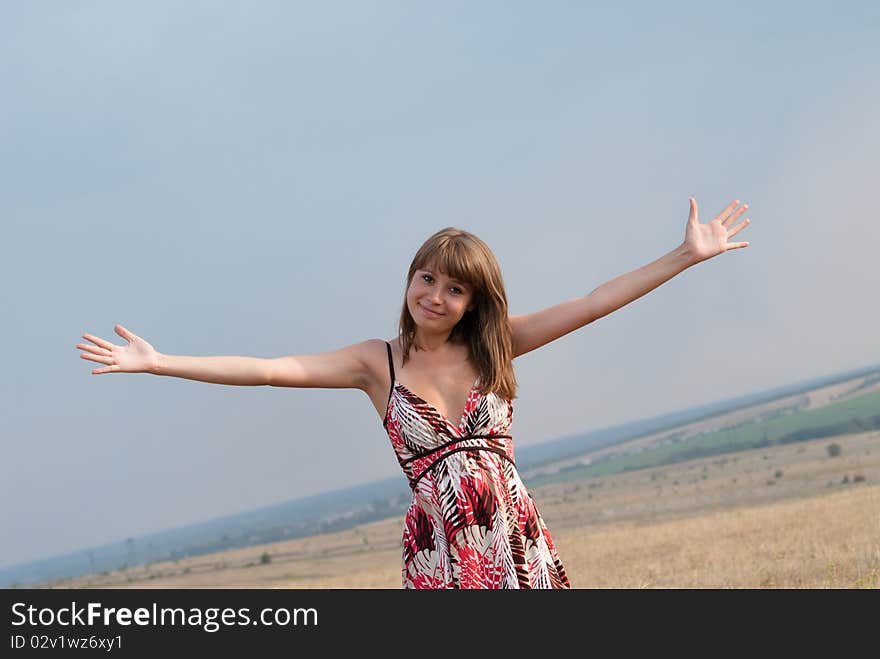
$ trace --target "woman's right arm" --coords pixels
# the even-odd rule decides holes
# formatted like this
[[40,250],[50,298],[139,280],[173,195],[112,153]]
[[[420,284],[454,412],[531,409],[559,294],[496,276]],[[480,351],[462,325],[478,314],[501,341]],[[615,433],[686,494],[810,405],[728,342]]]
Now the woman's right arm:
[[100,363],[104,367],[93,370],[93,374],[121,372],[142,372],[226,385],[330,388],[355,388],[365,390],[372,387],[376,347],[372,345],[376,339],[356,344],[331,352],[266,359],[240,356],[222,356],[200,357],[161,354],[147,342],[120,325],[116,325],[115,332],[127,341],[127,345],[119,346],[89,334],[82,336],[95,345],[78,344],[77,348],[84,350],[82,358]]

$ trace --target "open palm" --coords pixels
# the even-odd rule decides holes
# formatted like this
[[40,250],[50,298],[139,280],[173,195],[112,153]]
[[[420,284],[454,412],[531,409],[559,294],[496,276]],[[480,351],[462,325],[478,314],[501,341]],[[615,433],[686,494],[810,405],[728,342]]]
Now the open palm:
[[749,242],[729,242],[729,238],[735,235],[749,224],[751,220],[747,218],[735,224],[739,217],[748,209],[748,205],[739,206],[740,202],[736,199],[726,207],[712,220],[705,224],[700,224],[698,218],[697,201],[691,196],[690,201],[690,211],[686,231],[684,245],[697,262],[705,260],[727,251],[748,246]]
[[127,345],[116,345],[98,337],[86,333],[82,337],[95,345],[77,344],[78,349],[86,351],[79,356],[84,359],[104,364],[103,368],[94,369],[91,374],[98,374],[118,372],[149,372],[158,365],[158,353],[149,343],[120,325],[115,325],[115,332],[127,341]]

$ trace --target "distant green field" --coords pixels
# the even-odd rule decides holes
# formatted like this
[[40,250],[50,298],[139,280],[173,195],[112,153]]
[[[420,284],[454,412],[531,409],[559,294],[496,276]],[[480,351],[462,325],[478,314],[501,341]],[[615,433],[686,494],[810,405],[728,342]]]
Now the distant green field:
[[647,449],[637,454],[615,457],[589,465],[566,469],[555,475],[539,476],[529,479],[529,486],[533,487],[553,482],[561,482],[646,468],[708,456],[821,437],[864,431],[880,427],[880,392],[875,392],[848,400],[830,404],[814,410],[795,412],[758,422],[748,422],[736,427],[698,435],[684,442]]

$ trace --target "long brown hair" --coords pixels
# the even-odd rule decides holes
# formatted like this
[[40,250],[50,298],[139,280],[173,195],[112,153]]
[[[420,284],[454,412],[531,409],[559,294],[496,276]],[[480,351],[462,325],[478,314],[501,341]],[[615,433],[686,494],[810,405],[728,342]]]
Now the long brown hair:
[[472,310],[466,312],[448,337],[451,342],[461,342],[467,345],[470,359],[480,375],[480,388],[483,394],[493,392],[508,400],[515,399],[517,386],[512,361],[513,357],[512,332],[509,320],[507,299],[500,267],[496,258],[485,242],[469,232],[449,226],[429,237],[414,256],[407,275],[403,306],[399,324],[399,336],[405,365],[414,342],[416,326],[407,306],[406,293],[417,270],[432,267],[469,285],[473,291]]

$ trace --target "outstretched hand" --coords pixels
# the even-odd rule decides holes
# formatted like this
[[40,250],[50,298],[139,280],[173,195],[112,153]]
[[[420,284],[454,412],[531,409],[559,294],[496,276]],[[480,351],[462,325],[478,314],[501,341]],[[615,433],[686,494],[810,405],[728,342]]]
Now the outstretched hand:
[[700,224],[698,220],[697,201],[691,196],[690,201],[690,209],[685,237],[683,245],[693,257],[695,263],[708,259],[730,250],[747,247],[750,242],[728,242],[730,238],[747,226],[751,221],[747,218],[735,224],[739,217],[748,209],[748,205],[739,206],[740,202],[735,200],[722,210],[713,220],[705,224]]
[[91,374],[98,374],[118,372],[149,372],[158,365],[158,352],[146,341],[120,325],[114,327],[116,333],[127,341],[127,345],[116,345],[87,333],[81,336],[95,345],[77,344],[76,348],[87,352],[80,354],[81,358],[104,364],[103,368],[94,369]]

